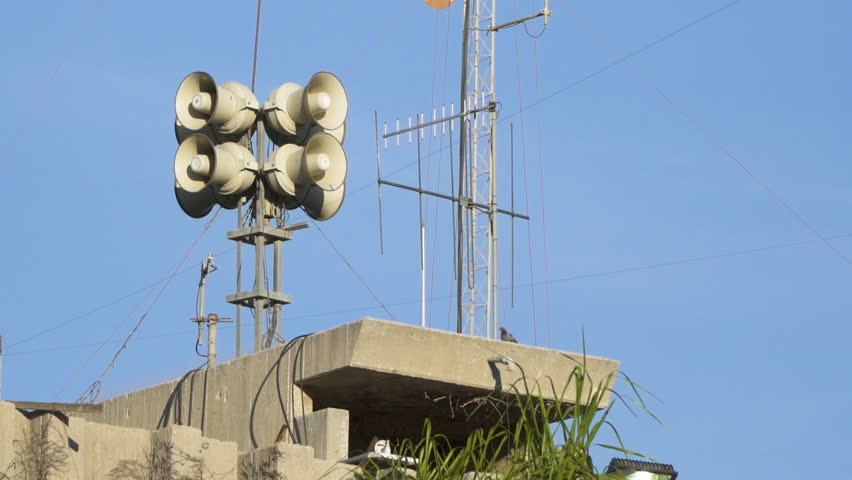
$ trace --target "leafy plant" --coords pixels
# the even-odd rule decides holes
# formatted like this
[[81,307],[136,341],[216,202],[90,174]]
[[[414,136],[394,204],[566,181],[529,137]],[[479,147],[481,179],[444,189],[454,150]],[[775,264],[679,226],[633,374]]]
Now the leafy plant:
[[[625,455],[640,455],[625,448],[616,429],[608,420],[614,401],[602,408],[609,392],[626,405],[626,398],[612,391],[609,386],[613,379],[611,375],[597,381],[591,378],[584,362],[573,368],[566,383],[558,388],[551,379],[542,384],[528,380],[521,366],[521,379],[503,392],[494,392],[470,414],[487,413],[499,419],[492,427],[473,430],[463,446],[453,446],[446,436],[433,432],[431,423],[427,418],[419,441],[404,440],[398,449],[400,455],[418,459],[412,475],[408,475],[402,461],[393,461],[389,470],[386,461],[368,463],[359,475],[363,480],[376,480],[380,478],[408,478],[412,476],[419,480],[481,480],[499,477],[503,480],[586,480],[614,478],[596,471],[589,453],[592,446],[600,446]],[[605,426],[614,433],[618,445],[600,444],[596,440]],[[647,413],[639,387],[624,376],[638,400],[632,401]],[[396,473],[388,477],[389,471]]]

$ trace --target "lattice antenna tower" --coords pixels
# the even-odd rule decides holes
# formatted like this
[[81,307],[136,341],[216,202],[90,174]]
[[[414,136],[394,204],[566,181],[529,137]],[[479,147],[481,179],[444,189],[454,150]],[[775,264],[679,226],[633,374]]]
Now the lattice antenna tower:
[[[378,117],[376,121],[377,139],[377,160],[380,213],[381,217],[381,185],[388,185],[452,201],[456,204],[455,256],[457,318],[456,329],[458,333],[481,334],[488,338],[496,338],[498,326],[498,254],[497,219],[500,214],[528,220],[528,216],[497,207],[497,165],[496,126],[498,113],[495,86],[496,32],[541,17],[546,25],[550,13],[546,0],[542,10],[526,17],[499,24],[496,20],[496,0],[465,0],[463,4],[464,14],[460,103],[460,113],[447,116],[427,122],[418,114],[417,126],[400,129],[397,121],[396,131],[388,132],[385,126],[384,140],[402,135],[415,130],[419,141],[423,129],[448,122],[452,133],[455,120],[459,118],[459,160],[458,185],[454,195],[448,195],[399,184],[382,179],[379,155]],[[425,325],[425,272],[421,277],[421,324]],[[421,226],[421,270],[424,270],[424,237]]]

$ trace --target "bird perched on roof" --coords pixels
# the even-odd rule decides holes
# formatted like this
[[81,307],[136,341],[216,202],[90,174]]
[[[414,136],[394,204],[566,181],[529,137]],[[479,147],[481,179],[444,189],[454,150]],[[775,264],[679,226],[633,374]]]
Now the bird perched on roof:
[[518,343],[514,336],[510,333],[503,327],[500,327],[500,339],[507,342]]

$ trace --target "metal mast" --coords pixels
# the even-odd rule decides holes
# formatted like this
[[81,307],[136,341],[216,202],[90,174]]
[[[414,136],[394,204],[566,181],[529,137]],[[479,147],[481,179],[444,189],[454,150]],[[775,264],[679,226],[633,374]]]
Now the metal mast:
[[[459,197],[469,198],[470,202],[459,202],[457,225],[457,271],[460,275],[457,292],[458,315],[457,330],[461,331],[466,318],[470,335],[480,332],[488,338],[496,338],[497,326],[497,153],[494,127],[497,122],[497,110],[491,107],[490,111],[468,114],[463,118],[461,131],[462,139],[459,146]],[[465,5],[465,29],[462,50],[462,111],[469,112],[483,106],[497,104],[494,89],[494,55],[497,0],[466,0]],[[483,204],[486,208],[475,207],[471,204]]]
[[[330,72],[315,73],[304,87],[288,82],[275,89],[261,107],[252,90],[236,82],[227,82],[219,86],[207,72],[193,72],[181,81],[175,100],[176,124],[175,131],[179,146],[174,158],[175,194],[179,205],[186,214],[194,218],[204,218],[218,203],[222,208],[239,210],[238,229],[227,232],[227,238],[241,244],[253,245],[255,255],[254,282],[251,290],[244,290],[241,284],[242,248],[238,247],[237,270],[237,292],[226,297],[227,302],[237,306],[237,354],[240,355],[241,306],[254,310],[254,352],[269,347],[280,338],[280,308],[293,300],[281,291],[282,242],[291,240],[294,231],[307,227],[307,223],[286,225],[286,210],[302,209],[316,221],[327,221],[339,211],[344,198],[347,161],[342,145],[349,102],[343,84]],[[266,249],[270,244],[273,248],[273,286],[268,286]],[[248,199],[252,199],[252,224],[245,226],[241,210]],[[208,321],[213,346],[215,342],[215,324],[223,318],[210,319],[198,314],[197,322]],[[267,136],[278,148],[267,158]],[[252,153],[252,137],[256,134],[258,147]],[[199,293],[203,303],[204,279],[203,275]],[[264,320],[269,309],[269,325],[264,329]],[[215,362],[215,353],[211,347],[210,360]]]
[[[463,37],[462,98],[464,117],[461,124],[459,205],[457,222],[458,248],[457,271],[460,275],[458,285],[458,311],[457,330],[461,332],[465,312],[470,334],[484,333],[487,338],[496,338],[498,319],[497,311],[498,277],[497,214],[501,213],[497,207],[497,173],[496,124],[498,112],[495,88],[496,32],[502,28],[513,27],[543,15],[545,25],[550,12],[545,1],[544,9],[532,15],[498,25],[496,21],[496,0],[465,0],[465,29]],[[478,109],[486,106],[490,107],[485,112]]]
[[449,124],[451,133],[454,120],[459,118],[459,165],[457,190],[451,195],[426,190],[420,185],[413,187],[383,179],[381,173],[378,121],[376,117],[377,162],[380,236],[381,246],[381,185],[387,185],[456,202],[455,237],[455,270],[457,282],[457,332],[496,338],[498,319],[497,313],[498,253],[497,214],[528,220],[529,216],[497,208],[497,193],[496,123],[498,113],[495,89],[496,32],[504,28],[514,27],[533,19],[543,16],[545,25],[550,14],[545,0],[544,9],[529,16],[498,25],[496,21],[496,0],[463,0],[464,11],[461,66],[460,113],[436,119],[434,108],[432,122],[423,122],[421,113],[416,126],[412,127],[410,116],[408,128],[401,128],[397,119],[395,131],[388,132],[387,122],[382,137],[387,151],[387,140],[395,136],[398,147],[400,135],[408,134],[411,144],[411,132],[420,142],[425,128],[434,126]]
[[[462,131],[467,133],[460,144],[460,196],[469,198],[471,202],[460,202],[457,234],[459,245],[458,255],[460,279],[458,291],[458,327],[466,318],[470,335],[481,332],[488,338],[496,337],[497,313],[497,295],[496,148],[495,140],[496,108],[489,111],[467,114],[463,120]],[[496,102],[494,89],[495,73],[495,16],[496,0],[469,0],[465,2],[466,33],[463,47],[462,90],[463,111],[467,112]],[[487,208],[476,207],[471,204],[481,204]]]

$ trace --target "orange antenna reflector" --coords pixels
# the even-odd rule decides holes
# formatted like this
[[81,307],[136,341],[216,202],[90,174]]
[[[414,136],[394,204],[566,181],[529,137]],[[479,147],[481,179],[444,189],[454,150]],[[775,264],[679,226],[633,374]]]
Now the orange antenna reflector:
[[453,4],[457,0],[425,0],[425,3],[430,7],[434,9],[443,9],[447,8]]

